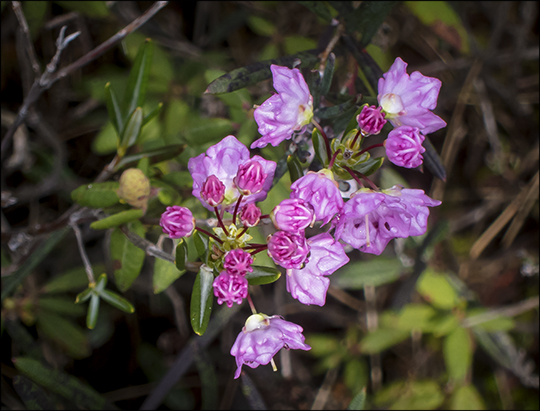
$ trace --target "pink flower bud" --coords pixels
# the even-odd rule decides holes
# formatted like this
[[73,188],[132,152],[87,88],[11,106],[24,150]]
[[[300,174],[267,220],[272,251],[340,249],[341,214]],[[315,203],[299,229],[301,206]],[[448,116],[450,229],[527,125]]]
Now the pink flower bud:
[[306,201],[300,198],[296,198],[292,199],[284,199],[279,205],[275,207],[270,216],[277,229],[297,234],[303,233],[306,228],[313,225],[315,218],[314,208]]
[[302,268],[304,263],[307,263],[307,258],[310,248],[303,235],[298,235],[279,230],[268,239],[268,255],[273,259],[275,263],[285,268]]
[[259,222],[262,214],[260,208],[253,204],[254,203],[250,203],[242,208],[240,215],[240,219],[244,227],[252,227],[256,226]]
[[214,294],[217,298],[218,305],[222,305],[224,301],[230,309],[234,303],[241,304],[244,298],[246,298],[248,293],[248,282],[244,276],[238,275],[232,275],[223,270],[219,276],[215,278],[213,284]]
[[234,182],[239,191],[244,195],[247,195],[259,193],[262,189],[267,176],[263,169],[262,165],[257,161],[250,160],[250,161],[240,165],[236,176]]
[[175,205],[167,207],[165,212],[162,214],[159,225],[162,227],[164,233],[168,234],[170,238],[176,239],[192,235],[195,225],[195,220],[190,210],[184,207]]
[[250,266],[253,262],[253,258],[250,253],[247,252],[242,249],[238,248],[230,251],[225,255],[224,262],[224,267],[227,272],[232,275],[239,275],[244,276],[248,272],[253,272],[253,268]]
[[418,127],[404,126],[400,126],[391,131],[388,136],[385,146],[388,159],[393,163],[399,166],[407,168],[414,168],[420,166],[423,162],[423,158],[422,153],[425,153],[425,148],[421,145],[425,138],[419,131]]
[[225,185],[214,175],[210,175],[203,184],[201,190],[200,195],[210,206],[215,207],[220,204],[221,204],[224,198],[225,190]]
[[369,134],[375,135],[379,134],[387,120],[385,120],[385,113],[382,113],[382,107],[369,106],[365,105],[361,112],[357,117],[357,121],[361,129],[364,133]]

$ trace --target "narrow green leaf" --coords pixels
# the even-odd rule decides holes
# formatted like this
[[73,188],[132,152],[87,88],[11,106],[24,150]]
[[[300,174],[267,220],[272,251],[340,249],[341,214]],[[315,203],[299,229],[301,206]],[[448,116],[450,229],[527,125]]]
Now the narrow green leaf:
[[[113,261],[114,276],[116,284],[120,291],[124,292],[129,289],[133,282],[138,276],[141,270],[145,256],[145,252],[130,242],[125,236],[120,229],[116,228],[111,235],[111,257]],[[145,230],[143,226],[139,221],[128,223],[128,228],[143,239],[145,235]]]
[[303,176],[303,171],[302,166],[297,156],[295,155],[289,155],[287,158],[287,165],[289,172],[290,176],[291,184]]
[[135,144],[141,132],[143,115],[141,107],[137,107],[133,113],[130,117],[125,128],[121,138],[120,151],[122,157],[125,153],[125,150]]
[[366,388],[364,387],[353,399],[349,405],[347,409],[350,410],[363,410],[365,405],[366,395]]
[[35,340],[26,327],[22,325],[19,319],[11,319],[6,315],[2,322],[5,330],[9,335],[13,343],[17,348],[18,352],[25,354],[33,358],[39,359],[43,359],[43,352],[41,347],[41,343]]
[[253,272],[246,273],[245,277],[250,285],[261,285],[273,283],[279,279],[281,275],[281,273],[278,269],[271,267],[258,266],[252,265]]
[[381,352],[403,341],[409,337],[410,333],[403,330],[391,328],[380,328],[366,335],[360,342],[360,350],[366,354],[372,354]]
[[313,128],[312,140],[315,153],[318,158],[325,167],[329,164],[329,156],[327,150],[326,144],[323,137],[317,128]]
[[99,311],[100,299],[99,295],[96,293],[90,293],[91,299],[89,304],[86,322],[87,328],[94,329],[96,325]]
[[173,263],[159,258],[156,258],[154,263],[153,284],[153,288],[154,294],[160,293],[167,289],[172,283],[183,275],[187,271],[183,270],[179,270]]
[[83,307],[76,305],[71,298],[63,297],[51,297],[41,296],[38,301],[38,307],[41,309],[54,312],[60,314],[77,317],[83,315],[85,311]]
[[[150,39],[147,39],[143,45],[140,48],[136,56],[128,79],[124,99],[124,118],[131,116],[134,110],[138,107],[142,107],[144,104],[152,60],[153,50],[153,45]],[[141,122],[142,120],[142,110],[141,112]]]
[[330,89],[331,83],[333,78],[335,63],[335,57],[334,53],[330,53],[327,60],[326,65],[321,83],[320,92],[321,96],[326,96]]
[[29,379],[22,375],[16,375],[13,379],[13,387],[24,403],[27,409],[32,410],[52,410],[57,409],[54,403],[48,394],[39,386]]
[[346,102],[341,104],[330,107],[326,107],[315,110],[314,114],[321,119],[327,119],[336,117],[345,113],[349,113],[353,107],[357,109],[356,105],[360,100],[360,96],[355,96]]
[[87,301],[91,297],[93,289],[89,287],[77,295],[75,300],[75,304],[79,304]]
[[11,275],[4,281],[2,285],[1,300],[3,301],[10,293],[14,291],[19,284],[31,273],[52,250],[62,239],[70,227],[67,226],[54,232],[41,244],[37,250],[33,252],[23,264]]
[[102,273],[98,278],[96,282],[96,284],[94,290],[99,293],[100,292],[105,289],[106,286],[108,281],[107,275],[106,273]]
[[[44,285],[42,289],[42,293],[53,294],[62,293],[79,290],[88,286],[88,278],[84,267],[80,266],[69,270],[53,278]],[[105,267],[101,264],[92,265],[93,272],[102,272]]]
[[84,358],[90,355],[90,351],[87,339],[82,330],[73,323],[56,314],[44,311],[37,312],[37,327],[47,338],[52,340],[61,347],[72,357],[78,359]]
[[84,207],[97,208],[102,208],[109,207],[119,202],[117,191],[119,187],[119,182],[106,182],[104,183],[94,183],[81,186],[71,192],[71,197],[73,201]]
[[62,371],[52,369],[43,365],[37,360],[27,357],[18,357],[13,360],[16,369],[29,378],[39,384],[46,389],[63,397],[83,408],[98,410],[115,408],[103,397],[91,387],[83,383],[76,378]]
[[187,269],[185,268],[188,256],[188,246],[186,241],[182,238],[183,239],[180,239],[176,247],[175,254],[175,264],[178,270],[183,270]]
[[423,162],[433,175],[442,180],[446,182],[446,171],[441,159],[438,154],[436,150],[433,146],[429,138],[429,136],[425,136],[425,139],[422,145],[426,150],[423,154],[424,162]]
[[107,290],[102,290],[98,295],[105,301],[116,308],[127,313],[133,313],[135,310],[132,304],[126,299],[114,292]]
[[162,107],[163,107],[163,103],[160,102],[152,111],[145,116],[144,117],[142,124],[143,127],[149,122],[157,116],[158,116],[161,111]]
[[209,239],[206,235],[199,232],[196,229],[193,235],[193,241],[197,251],[197,253],[200,259],[204,262],[206,262],[208,254],[209,248]]
[[462,381],[466,376],[472,362],[472,343],[471,338],[467,330],[461,327],[457,328],[444,339],[443,350],[443,354],[449,377],[455,381]]
[[110,86],[110,81],[105,86],[105,97],[106,105],[108,113],[110,120],[114,127],[116,131],[118,136],[121,136],[123,132],[123,122],[122,113],[116,97],[113,91]]
[[109,216],[97,221],[95,221],[90,224],[90,228],[97,230],[101,230],[106,229],[117,227],[123,224],[133,221],[137,220],[144,215],[143,210],[139,209],[129,209]]
[[348,264],[333,275],[333,284],[338,287],[345,289],[361,289],[366,285],[379,286],[393,281],[400,277],[402,265],[398,258],[388,259],[382,257],[366,261],[362,261]]
[[377,171],[382,165],[384,161],[384,157],[375,158],[369,157],[366,161],[358,163],[353,169],[365,175],[365,176],[369,176]]
[[159,163],[163,161],[169,160],[179,155],[183,152],[186,147],[186,144],[172,144],[149,150],[139,152],[135,154],[125,155],[115,168],[116,171],[121,169],[124,167],[132,166],[137,162],[144,158],[148,158],[150,160],[150,164],[154,164]]
[[274,64],[291,68],[295,60],[299,59],[302,63],[302,67],[310,67],[317,61],[320,50],[314,49],[297,53],[293,55],[267,60],[236,69],[216,79],[209,84],[205,93],[213,94],[228,93],[257,83],[272,77],[270,65]]
[[450,410],[484,410],[485,408],[484,402],[481,396],[477,390],[473,385],[464,385],[456,389],[453,394],[450,401]]
[[206,350],[194,350],[194,362],[198,372],[201,383],[202,400],[201,409],[207,410],[218,409],[218,385],[219,387],[215,366],[212,360]]
[[189,144],[190,146],[199,147],[210,142],[223,138],[223,136],[231,133],[234,129],[231,120],[224,118],[209,118],[195,117],[190,120],[189,126],[184,127],[183,131],[185,139]]
[[203,335],[208,325],[212,308],[213,298],[212,285],[214,278],[212,270],[205,265],[202,265],[198,274],[197,274],[193,288],[190,306],[190,318],[192,327],[195,333],[199,335]]

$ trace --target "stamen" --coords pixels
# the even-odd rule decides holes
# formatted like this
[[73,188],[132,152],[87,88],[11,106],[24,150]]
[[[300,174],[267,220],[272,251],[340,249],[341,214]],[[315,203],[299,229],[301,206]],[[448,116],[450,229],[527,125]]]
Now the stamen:
[[367,247],[370,247],[370,242],[369,225],[369,219],[368,214],[365,215],[366,239],[366,243]]
[[271,360],[271,364],[274,372],[278,371],[277,370],[277,367],[275,363],[273,357]]

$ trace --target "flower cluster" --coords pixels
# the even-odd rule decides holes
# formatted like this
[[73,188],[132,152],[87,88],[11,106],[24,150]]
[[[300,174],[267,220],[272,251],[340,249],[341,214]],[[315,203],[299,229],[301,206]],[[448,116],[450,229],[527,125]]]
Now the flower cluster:
[[[345,243],[363,252],[380,255],[392,239],[423,235],[426,231],[430,208],[442,203],[430,198],[421,190],[397,186],[381,191],[362,172],[383,163],[368,162],[371,147],[362,150],[360,146],[366,136],[379,134],[388,121],[394,126],[385,143],[387,157],[395,164],[410,168],[418,167],[422,162],[424,136],[445,126],[445,122],[433,113],[441,85],[440,81],[415,72],[408,76],[405,63],[399,57],[379,81],[378,106],[364,106],[357,117],[358,129],[330,142],[313,117],[313,99],[300,70],[271,65],[276,93],[255,110],[254,116],[262,136],[250,148],[261,148],[269,144],[276,146],[296,133],[303,133],[310,121],[316,126],[324,139],[328,158],[321,170],[307,172],[291,184],[290,196],[282,201],[266,216],[255,203],[265,200],[274,180],[276,164],[257,155],[251,157],[248,149],[233,136],[228,136],[187,163],[193,180],[193,195],[210,211],[215,212],[218,225],[211,230],[197,226],[190,210],[179,206],[167,207],[160,220],[163,232],[176,239],[191,235],[195,230],[208,237],[208,251],[201,264],[214,273],[213,291],[218,303],[230,307],[247,299],[253,311],[231,349],[237,365],[235,378],[239,377],[244,364],[252,368],[270,363],[281,348],[309,350],[300,327],[277,316],[268,316],[256,311],[249,294],[249,285],[252,279],[264,279],[264,267],[254,266],[256,254],[265,251],[275,263],[285,269],[287,290],[293,298],[304,304],[325,305],[331,275],[350,261],[345,251]],[[270,220],[277,230],[268,236],[264,244],[251,243],[250,229]],[[335,177],[339,179],[355,179],[362,187],[345,202]],[[319,232],[311,237],[305,234],[317,224]],[[362,179],[370,183],[370,188],[364,188]],[[225,213],[231,214],[232,218],[226,218]]]

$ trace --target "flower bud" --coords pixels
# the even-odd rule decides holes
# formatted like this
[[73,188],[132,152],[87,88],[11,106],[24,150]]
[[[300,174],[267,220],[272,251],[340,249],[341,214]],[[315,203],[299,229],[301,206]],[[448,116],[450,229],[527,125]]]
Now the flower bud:
[[303,233],[306,227],[312,227],[315,220],[315,215],[314,208],[306,201],[300,198],[296,198],[292,199],[285,199],[277,206],[273,210],[270,216],[274,224],[277,229],[297,234]]
[[388,159],[393,163],[399,166],[409,168],[414,168],[420,166],[423,162],[423,157],[421,153],[425,153],[425,148],[421,145],[425,138],[419,131],[420,128],[408,126],[400,126],[391,131],[388,136],[385,146]]
[[285,268],[302,268],[304,263],[307,263],[307,256],[309,252],[309,247],[304,236],[290,233],[283,231],[279,231],[269,237],[268,241],[268,255],[273,259],[275,263]]
[[148,177],[146,177],[142,170],[135,168],[129,168],[122,173],[119,182],[120,185],[117,193],[119,197],[132,206],[146,211],[148,200],[150,193],[150,183]]
[[184,207],[175,205],[167,207],[165,212],[162,214],[159,225],[162,227],[164,233],[168,234],[171,239],[176,239],[192,235],[195,225],[195,220],[190,210]]
[[365,105],[360,113],[357,117],[357,121],[361,130],[366,134],[370,134],[375,135],[379,134],[383,127],[386,122],[385,117],[385,113],[382,113],[382,107],[378,107]]
[[240,219],[244,227],[252,227],[256,226],[259,222],[262,214],[260,208],[253,204],[254,203],[250,203],[242,208],[240,215]]
[[244,276],[248,272],[253,272],[253,268],[250,266],[253,262],[253,258],[250,253],[247,252],[242,249],[238,248],[230,251],[225,255],[223,266],[228,273],[232,275],[239,275]]
[[225,193],[225,185],[214,175],[210,175],[203,184],[200,193],[201,196],[210,206],[215,207],[223,202]]
[[244,276],[238,275],[232,275],[225,271],[222,271],[219,276],[215,278],[213,284],[214,294],[217,298],[217,302],[221,305],[225,302],[229,308],[232,307],[233,303],[241,304],[244,298],[246,298],[248,293],[248,282]]
[[239,191],[244,195],[247,195],[259,193],[262,189],[267,176],[264,172],[262,165],[257,161],[250,160],[238,167],[238,171],[236,177],[234,178],[234,182]]

